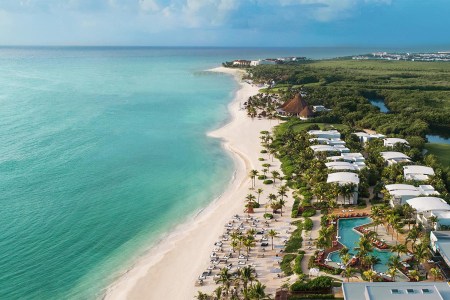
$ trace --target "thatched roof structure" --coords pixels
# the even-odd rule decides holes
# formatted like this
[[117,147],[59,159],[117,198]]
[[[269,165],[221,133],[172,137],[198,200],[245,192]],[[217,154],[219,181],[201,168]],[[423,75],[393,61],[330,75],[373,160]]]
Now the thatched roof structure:
[[313,112],[310,108],[311,107],[307,106],[300,112],[299,116],[303,118],[308,118],[313,117],[314,113]]
[[286,102],[280,107],[286,114],[299,115],[306,106],[307,108],[307,104],[306,102],[298,92],[291,100],[290,100]]

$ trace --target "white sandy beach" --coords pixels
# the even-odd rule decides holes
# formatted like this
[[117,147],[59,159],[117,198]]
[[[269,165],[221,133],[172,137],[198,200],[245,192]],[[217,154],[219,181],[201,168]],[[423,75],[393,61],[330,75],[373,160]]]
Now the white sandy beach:
[[[225,148],[233,153],[236,168],[235,177],[220,199],[212,203],[192,220],[178,227],[175,232],[154,248],[131,269],[108,289],[105,299],[192,299],[198,289],[194,284],[199,274],[203,272],[209,263],[208,258],[214,243],[223,232],[224,224],[228,222],[233,214],[243,214],[245,196],[249,193],[250,179],[248,174],[251,169],[261,169],[261,162],[257,160],[261,149],[259,135],[262,130],[270,130],[274,125],[278,124],[278,120],[261,120],[248,118],[245,110],[239,110],[239,105],[258,92],[258,88],[249,84],[241,82],[239,78],[241,75],[238,70],[233,70],[220,67],[210,71],[227,73],[236,76],[239,81],[240,87],[229,107],[232,117],[230,122],[221,128],[208,134],[213,137],[222,139]],[[265,191],[263,198],[270,191]]]

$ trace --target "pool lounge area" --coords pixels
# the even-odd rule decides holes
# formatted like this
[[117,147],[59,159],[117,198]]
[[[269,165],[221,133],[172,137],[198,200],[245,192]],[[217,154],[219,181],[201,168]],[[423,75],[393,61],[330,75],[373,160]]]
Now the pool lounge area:
[[[349,253],[352,255],[356,253],[355,248],[361,236],[362,235],[353,228],[363,225],[367,224],[372,222],[372,219],[368,217],[359,218],[338,219],[338,230],[339,242],[344,246],[349,249]],[[371,253],[371,254],[380,259],[380,263],[374,265],[374,269],[378,272],[385,273],[388,269],[387,265],[389,261],[389,258],[394,254],[389,251],[381,251],[375,248]],[[335,263],[341,263],[339,254],[336,250],[328,255],[328,260]]]

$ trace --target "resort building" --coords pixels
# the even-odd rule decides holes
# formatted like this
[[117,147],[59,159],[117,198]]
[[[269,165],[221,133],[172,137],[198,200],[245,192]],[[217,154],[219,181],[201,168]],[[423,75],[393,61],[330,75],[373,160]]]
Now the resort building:
[[402,300],[406,299],[435,300],[450,300],[450,285],[446,282],[347,282],[343,282],[342,287],[343,295],[345,300]]
[[441,270],[447,281],[450,279],[450,231],[430,231],[430,247],[432,250],[433,257],[433,261],[435,262],[437,267]]
[[380,154],[387,164],[388,165],[392,165],[401,162],[411,162],[410,157],[403,153],[399,152],[394,152],[388,151],[390,152],[381,152]]
[[317,105],[315,106],[311,106],[313,107],[313,111],[316,112],[331,111],[331,109],[329,109],[322,105]]
[[342,204],[356,204],[358,199],[358,187],[360,180],[358,174],[350,172],[336,172],[338,173],[333,173],[329,174],[327,179],[327,183],[336,183],[340,185],[354,184],[355,186],[353,193],[349,196],[345,197],[345,199],[343,195],[338,196],[337,203]]
[[353,163],[364,163],[365,159],[363,155],[360,153],[343,153],[339,156],[335,156],[327,157],[327,160],[332,161],[343,161]]
[[360,164],[347,162],[341,161],[331,161],[333,162],[329,162],[325,163],[328,169],[333,170],[340,171],[338,170],[343,170],[358,171],[365,167],[366,167],[365,163]]
[[327,145],[314,145],[309,147],[315,152],[313,153],[326,152],[329,154],[332,154],[338,152],[342,153],[346,153],[350,152],[350,149],[342,145],[333,145],[335,146]]
[[433,176],[435,174],[434,171],[431,167],[416,165],[409,165],[403,167],[404,171],[404,176],[405,180],[421,181],[425,181],[429,180],[429,176]]
[[421,196],[425,196],[440,195],[431,185],[419,185],[419,188],[412,185],[404,184],[391,184],[385,186],[385,187],[389,194],[390,201],[390,205],[393,207],[397,205],[401,205],[405,204],[407,200]]
[[355,135],[359,138],[362,143],[366,143],[371,140],[374,139],[386,138],[385,137],[385,135],[379,134],[371,134],[364,132],[357,132],[353,134]]
[[[416,210],[417,214],[417,221],[423,224],[427,228],[433,228],[436,230],[442,225],[450,226],[450,205],[444,200],[440,198],[436,197],[417,197],[406,200],[406,201],[412,208]],[[438,222],[432,222],[431,219],[433,217],[438,217]]]
[[297,93],[292,99],[287,101],[280,107],[275,110],[281,115],[290,116],[297,116],[301,119],[305,120],[309,118],[313,117],[313,112],[309,107],[303,97],[300,93]]
[[409,145],[409,144],[405,139],[397,138],[386,138],[382,141],[384,141],[384,146],[387,147],[393,147],[397,144],[402,144]]
[[245,60],[234,60],[232,64],[233,64],[233,66],[247,67],[250,66],[251,61]]
[[264,60],[255,60],[250,62],[250,66],[267,65],[273,65],[277,64],[277,61],[273,59],[266,59]]
[[318,144],[327,145],[332,145],[330,146],[339,145],[345,145],[345,141],[344,141],[339,138],[335,138],[331,139],[327,138],[312,138],[308,140],[312,143],[317,142]]
[[327,131],[321,130],[311,130],[307,132],[309,135],[314,136],[318,138],[336,139],[340,139],[341,135],[338,130],[325,130]]

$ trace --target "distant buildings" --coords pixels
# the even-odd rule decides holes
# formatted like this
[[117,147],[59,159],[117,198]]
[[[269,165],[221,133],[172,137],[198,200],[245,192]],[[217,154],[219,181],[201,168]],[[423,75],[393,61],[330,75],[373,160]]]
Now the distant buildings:
[[355,135],[359,138],[362,143],[366,143],[372,139],[385,138],[385,135],[381,134],[371,134],[364,132],[357,132],[353,134]]
[[375,60],[395,60],[418,61],[450,61],[450,52],[425,53],[395,53],[379,52],[375,52],[375,53],[363,55],[353,56],[352,59],[355,60],[366,60],[370,59]]

